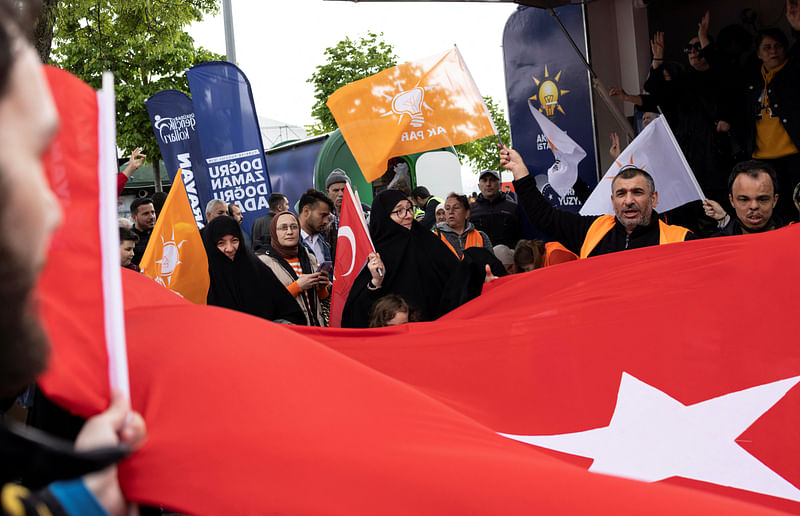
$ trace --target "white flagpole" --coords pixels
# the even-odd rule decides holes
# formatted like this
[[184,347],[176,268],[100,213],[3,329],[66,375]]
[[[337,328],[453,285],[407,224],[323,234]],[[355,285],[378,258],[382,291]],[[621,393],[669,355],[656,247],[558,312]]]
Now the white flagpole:
[[125,398],[130,400],[130,388],[125,333],[121,278],[121,269],[119,265],[119,232],[117,219],[116,152],[115,108],[113,76],[110,72],[105,72],[102,77],[102,89],[97,93],[98,111],[98,173],[100,201],[98,214],[101,237],[101,267],[102,271],[105,336],[108,358],[110,388],[122,391]]

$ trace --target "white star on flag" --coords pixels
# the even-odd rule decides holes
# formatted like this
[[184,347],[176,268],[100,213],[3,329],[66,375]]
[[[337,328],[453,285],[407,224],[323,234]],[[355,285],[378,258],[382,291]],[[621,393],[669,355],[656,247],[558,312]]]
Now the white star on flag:
[[512,439],[561,452],[595,459],[588,471],[653,482],[677,476],[793,500],[800,501],[800,490],[773,471],[737,444],[736,439],[798,383],[800,376],[789,378],[727,394],[688,406],[623,371],[614,413],[608,426],[569,434],[536,436],[499,434]]

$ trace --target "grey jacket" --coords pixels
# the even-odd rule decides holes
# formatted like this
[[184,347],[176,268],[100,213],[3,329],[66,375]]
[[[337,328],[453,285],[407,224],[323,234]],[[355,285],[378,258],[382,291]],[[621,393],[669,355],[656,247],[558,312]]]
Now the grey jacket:
[[483,240],[483,247],[489,251],[494,256],[492,244],[487,234],[482,231],[477,230],[472,223],[467,221],[463,234],[459,235],[445,222],[436,223],[435,232],[443,236],[456,252],[459,258],[463,257],[464,249],[469,232],[474,231],[478,231]]

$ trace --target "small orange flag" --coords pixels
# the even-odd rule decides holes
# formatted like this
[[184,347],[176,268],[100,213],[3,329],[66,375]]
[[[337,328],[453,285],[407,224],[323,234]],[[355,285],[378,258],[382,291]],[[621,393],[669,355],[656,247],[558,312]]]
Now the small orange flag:
[[388,158],[464,143],[495,134],[496,130],[481,96],[456,47],[447,52],[387,69],[367,78],[349,84],[339,89],[328,98],[327,105],[335,118],[343,135],[365,178],[371,182],[386,172]]
[[207,256],[186,192],[180,169],[156,223],[140,264],[142,272],[167,288],[198,304],[206,304],[209,281]]

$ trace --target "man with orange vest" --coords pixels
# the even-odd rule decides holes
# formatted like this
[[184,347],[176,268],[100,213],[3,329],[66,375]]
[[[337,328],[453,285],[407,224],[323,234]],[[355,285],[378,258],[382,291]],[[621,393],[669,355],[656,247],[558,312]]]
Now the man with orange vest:
[[612,182],[612,199],[615,215],[585,216],[555,209],[541,194],[518,152],[503,146],[500,151],[500,164],[513,173],[515,189],[521,204],[534,226],[558,241],[581,258],[625,250],[682,241],[696,238],[687,228],[669,225],[659,220],[655,209],[659,198],[652,177],[643,170],[631,167],[621,169]]

